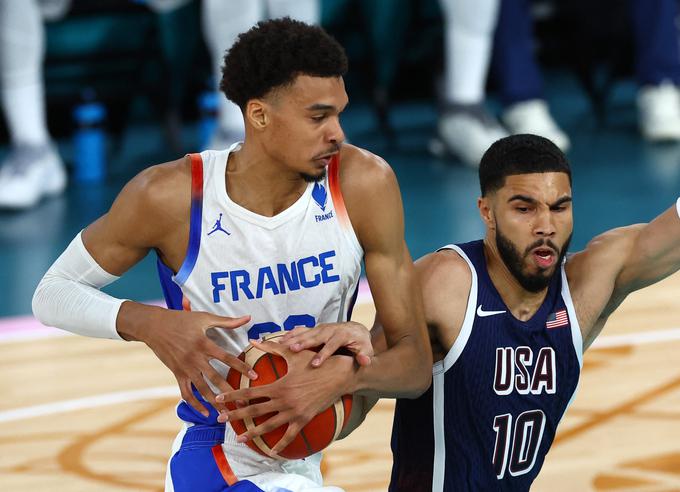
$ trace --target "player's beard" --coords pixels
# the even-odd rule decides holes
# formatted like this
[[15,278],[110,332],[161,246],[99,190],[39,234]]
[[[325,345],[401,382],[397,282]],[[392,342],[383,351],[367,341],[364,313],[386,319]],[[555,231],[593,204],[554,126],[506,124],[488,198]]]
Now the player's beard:
[[[496,245],[502,260],[511,273],[524,289],[530,292],[539,292],[545,289],[550,283],[555,274],[559,272],[565,255],[568,250],[572,236],[571,233],[561,249],[556,246],[551,240],[539,240],[528,247],[522,255],[512,242],[502,234],[496,223]],[[552,272],[547,271],[540,271],[534,274],[528,274],[524,272],[525,259],[530,255],[532,250],[543,245],[548,246],[558,253],[558,258],[552,268]]]
[[319,182],[325,178],[326,176],[326,168],[323,168],[321,172],[317,175],[313,175],[305,173],[300,173],[300,175],[305,182],[310,183],[314,183]]

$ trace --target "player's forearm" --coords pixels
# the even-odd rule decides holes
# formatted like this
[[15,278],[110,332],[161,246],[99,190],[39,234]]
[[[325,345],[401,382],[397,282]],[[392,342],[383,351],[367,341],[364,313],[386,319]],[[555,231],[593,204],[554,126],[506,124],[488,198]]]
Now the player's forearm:
[[413,398],[417,397],[427,390],[431,382],[432,370],[432,357],[429,348],[415,335],[407,335],[383,352],[373,357],[370,365],[361,367],[356,374],[354,392],[362,392],[366,391],[375,392],[381,397],[396,398]]

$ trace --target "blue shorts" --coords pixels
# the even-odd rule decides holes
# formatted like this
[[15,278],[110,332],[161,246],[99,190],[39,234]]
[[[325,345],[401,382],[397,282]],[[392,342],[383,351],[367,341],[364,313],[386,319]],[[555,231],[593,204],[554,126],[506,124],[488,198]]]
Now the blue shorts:
[[221,446],[224,439],[225,426],[211,426],[195,425],[187,429],[180,448],[172,457],[169,464],[170,483],[166,483],[166,491],[171,490],[178,492],[192,492],[196,491],[209,492],[263,492],[261,489],[248,480],[238,480],[233,473]]

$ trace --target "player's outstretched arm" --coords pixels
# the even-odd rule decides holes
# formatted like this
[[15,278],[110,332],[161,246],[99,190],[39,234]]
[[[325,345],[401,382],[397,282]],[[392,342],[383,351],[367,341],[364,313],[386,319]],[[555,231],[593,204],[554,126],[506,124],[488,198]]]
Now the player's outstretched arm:
[[585,250],[574,255],[567,264],[567,271],[570,287],[583,333],[584,349],[589,347],[602,330],[608,318],[630,293],[655,283],[670,275],[680,269],[680,201],[647,224],[637,224],[611,230],[593,239],[588,245]]
[[208,402],[215,403],[214,396],[204,379],[203,374],[220,389],[226,390],[230,387],[208,362],[213,357],[245,373],[251,369],[236,358],[227,354],[204,335],[209,327],[235,328],[249,321],[247,317],[232,319],[205,313],[180,312],[118,299],[103,293],[99,289],[112,282],[143,258],[153,247],[163,254],[183,256],[185,247],[171,244],[189,235],[186,221],[190,206],[190,177],[187,164],[182,160],[146,169],[127,184],[115,201],[108,213],[98,219],[76,238],[44,276],[34,294],[33,309],[37,318],[44,323],[87,336],[144,341],[177,378],[183,398],[201,413],[209,415],[190,390],[192,382]]
[[676,204],[647,224],[631,227],[632,243],[631,248],[624,262],[623,267],[616,280],[615,289],[626,294],[650,285],[659,281],[680,269],[680,198]]

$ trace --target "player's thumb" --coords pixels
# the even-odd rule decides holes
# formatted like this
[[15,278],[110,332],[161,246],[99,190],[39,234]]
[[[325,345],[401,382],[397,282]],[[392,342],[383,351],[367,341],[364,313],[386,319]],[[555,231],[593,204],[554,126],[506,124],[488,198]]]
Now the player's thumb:
[[367,366],[371,364],[372,359],[370,354],[363,351],[359,351],[361,352],[356,353],[355,358],[356,362],[361,366]]
[[221,316],[214,315],[213,318],[214,327],[219,328],[234,329],[242,326],[250,321],[251,317],[250,315],[245,315],[237,318]]

